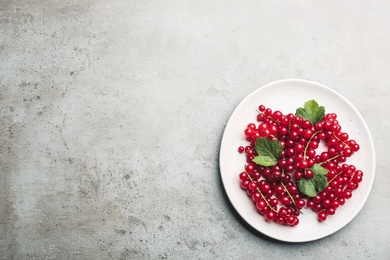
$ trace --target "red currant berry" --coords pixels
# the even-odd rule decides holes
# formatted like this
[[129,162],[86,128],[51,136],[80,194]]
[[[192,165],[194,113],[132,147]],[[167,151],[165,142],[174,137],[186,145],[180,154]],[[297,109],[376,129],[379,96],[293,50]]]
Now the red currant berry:
[[305,205],[305,203],[306,205],[305,200],[301,199],[299,199],[295,201],[296,205],[296,206],[298,209],[302,209]]
[[318,213],[318,219],[321,221],[325,221],[327,217],[325,212],[322,211]]
[[250,150],[246,151],[246,154],[248,157],[253,156],[254,152],[251,148]]
[[258,108],[260,112],[264,112],[266,108],[265,107],[264,105],[260,105]]
[[266,193],[271,189],[270,185],[269,185],[266,183],[262,183],[262,186],[260,183],[260,187],[259,187],[262,192]]
[[303,160],[301,161],[300,161],[298,166],[302,169],[306,169],[309,165],[308,166],[308,161],[307,160]]
[[254,192],[252,195],[252,200],[255,201],[259,201],[261,198],[261,194],[258,192]]
[[325,121],[323,125],[323,128],[326,130],[331,130],[332,126],[332,122],[328,121]]
[[308,157],[309,158],[315,158],[313,157],[317,154],[316,153],[314,149],[308,149],[306,153],[306,154]]
[[269,203],[272,207],[276,207],[278,205],[279,201],[275,198],[271,198],[269,201]]
[[284,189],[282,185],[277,185],[274,187],[274,191],[276,195],[280,195],[284,194]]
[[323,209],[322,205],[320,204],[315,204],[312,209],[313,211],[318,212],[322,211]]
[[256,206],[258,210],[259,209],[260,211],[265,209],[267,206],[266,202],[264,200],[260,200],[256,202]]
[[304,151],[304,147],[305,148],[303,144],[297,143],[294,148],[297,154],[298,153],[302,153]]
[[306,205],[308,206],[306,207],[312,208],[313,207],[315,203],[313,201],[309,200]]
[[313,171],[309,169],[306,169],[304,173],[304,177],[308,179],[311,179],[314,175]]
[[296,116],[294,122],[298,124],[302,124],[304,120],[302,117],[298,116]]
[[331,206],[336,209],[336,207],[337,209],[340,205],[338,200],[334,200],[331,202]]
[[[337,187],[334,191],[334,193],[337,197],[341,197],[343,194],[343,189],[341,187]],[[333,181],[329,184],[331,185],[334,181]]]
[[345,150],[344,148],[343,154],[344,156],[349,157],[353,154],[353,152],[350,148],[346,148]]
[[266,108],[264,112],[265,115],[270,116],[272,114],[272,110],[270,108]]
[[295,216],[293,226],[297,226],[299,223],[299,219],[296,217]]
[[319,122],[317,123],[316,123],[314,127],[316,131],[322,130],[323,128],[323,122]]
[[246,162],[249,163],[253,162],[254,156],[247,156]]
[[360,183],[362,180],[362,176],[361,175],[357,175],[355,174],[353,178],[353,181],[356,183]]
[[251,175],[253,179],[258,180],[261,176],[260,172],[259,172],[255,170]]
[[244,134],[246,138],[252,138],[253,133],[254,135],[254,130],[251,128],[247,128],[246,130],[245,128]]
[[253,182],[250,182],[248,186],[249,190],[253,191],[257,189],[257,182],[255,181],[251,181]]
[[352,197],[352,193],[350,189],[346,189],[343,194],[343,198],[346,199],[348,199]]
[[316,204],[320,203],[321,201],[321,197],[319,195],[315,195],[317,196],[313,197],[312,201]]
[[276,215],[275,212],[271,211],[270,211],[266,213],[266,219],[271,221],[275,219]]
[[277,110],[278,111],[274,111],[272,115],[275,120],[280,121],[281,120],[283,115],[282,112]]
[[291,201],[289,197],[287,196],[282,196],[280,199],[280,200],[282,204],[287,206],[288,205],[292,202]]
[[294,174],[294,176],[296,180],[300,180],[303,176],[304,174],[302,172],[298,171],[297,170]]
[[249,123],[247,126],[247,128],[256,129],[256,125],[253,123]]
[[247,180],[248,178],[248,174],[245,172],[241,172],[239,176],[240,180],[243,181]]
[[339,132],[338,137],[341,141],[345,141],[344,142],[348,140],[349,136],[347,133],[340,133]]
[[289,215],[291,216],[287,216],[286,219],[286,223],[291,226],[293,226],[295,223],[297,218],[293,216]]
[[294,140],[298,139],[299,135],[300,134],[296,131],[291,131],[290,134],[290,136],[289,136],[291,140]]
[[[331,201],[333,201],[336,197],[337,196],[333,193],[328,193],[327,198]],[[329,187],[328,185],[327,187]]]
[[357,144],[354,144],[350,146],[353,152],[357,152],[360,148],[361,147]]
[[329,208],[331,204],[331,201],[328,199],[324,199],[322,202],[323,207],[325,208]]
[[273,125],[269,127],[269,129],[270,135],[275,136],[277,136],[278,132],[278,127],[275,125]]
[[297,186],[292,186],[288,188],[289,193],[292,195],[298,194],[299,190],[298,190]]
[[304,120],[302,123],[302,127],[306,129],[308,129],[312,127],[312,125],[310,121],[308,120]]
[[250,183],[250,181],[248,180],[246,180],[241,183],[241,188],[246,190],[246,188],[247,190]]
[[285,222],[285,218],[278,215],[275,217],[275,221],[280,224],[283,224]]
[[279,129],[279,133],[281,136],[285,136],[288,132],[288,128],[283,126],[282,125]]
[[319,142],[314,140],[309,143],[309,148],[313,149],[317,149],[319,146]]
[[245,171],[248,173],[252,173],[255,169],[255,165],[251,163],[248,163],[245,168]]
[[336,210],[334,208],[330,207],[326,209],[326,214],[329,215],[334,215]]
[[324,140],[326,138],[326,134],[324,132],[320,132],[318,135],[318,137],[320,140]]
[[279,210],[278,215],[282,217],[288,216],[287,215],[287,209],[284,207],[280,207]]

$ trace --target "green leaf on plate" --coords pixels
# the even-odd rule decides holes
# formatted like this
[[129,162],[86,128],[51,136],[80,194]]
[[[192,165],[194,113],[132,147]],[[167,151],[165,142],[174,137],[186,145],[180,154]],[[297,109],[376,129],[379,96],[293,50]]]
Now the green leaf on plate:
[[253,160],[254,163],[264,166],[273,166],[277,164],[280,157],[282,153],[283,148],[281,144],[278,139],[270,140],[269,138],[265,137],[260,137],[256,140],[255,145],[255,149],[258,154]]
[[326,174],[328,173],[328,170],[324,168],[320,165],[318,164],[314,164],[313,167],[309,168],[313,171],[313,177],[309,179],[303,178],[297,181],[297,185],[300,192],[310,197],[314,197],[320,192],[324,190],[328,185],[329,184],[326,178]]
[[325,116],[325,107],[323,106],[319,106],[317,102],[314,100],[310,100],[306,102],[305,103],[303,108],[299,108],[297,109],[295,114],[296,116],[300,116],[306,120],[308,120],[314,125],[318,122],[322,121]]

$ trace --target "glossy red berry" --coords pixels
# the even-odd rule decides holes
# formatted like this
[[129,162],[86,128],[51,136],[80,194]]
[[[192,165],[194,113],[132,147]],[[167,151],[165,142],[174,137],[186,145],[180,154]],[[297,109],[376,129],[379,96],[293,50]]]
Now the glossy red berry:
[[327,217],[326,213],[323,211],[322,211],[318,213],[318,219],[321,221],[325,221]]

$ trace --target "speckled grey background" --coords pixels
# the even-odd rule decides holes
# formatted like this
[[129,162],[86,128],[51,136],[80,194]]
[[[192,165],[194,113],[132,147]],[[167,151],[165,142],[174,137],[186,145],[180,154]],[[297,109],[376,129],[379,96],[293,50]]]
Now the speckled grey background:
[[[0,259],[285,259],[388,259],[390,239],[390,206],[388,169],[390,72],[390,2],[385,0],[373,1],[281,1],[229,0],[205,1],[45,0],[0,0]],[[371,195],[359,215],[343,229],[331,236],[311,243],[291,244],[273,241],[248,228],[231,207],[223,189],[219,173],[218,156],[221,136],[230,114],[244,97],[262,85],[282,78],[300,78],[320,82],[340,92],[358,108],[372,132],[377,154],[377,174]]]

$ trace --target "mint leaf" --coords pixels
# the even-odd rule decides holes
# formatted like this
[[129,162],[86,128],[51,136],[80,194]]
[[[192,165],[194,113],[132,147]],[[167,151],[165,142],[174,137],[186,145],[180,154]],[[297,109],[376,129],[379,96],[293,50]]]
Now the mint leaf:
[[328,182],[325,175],[327,174],[328,170],[324,168],[320,165],[318,164],[314,164],[313,167],[309,168],[313,171],[313,177],[310,179],[303,178],[297,181],[297,185],[300,192],[310,197],[315,197],[316,195],[327,187],[329,183]]
[[256,140],[255,145],[255,149],[258,154],[253,160],[256,164],[259,164],[263,166],[273,166],[277,164],[282,152],[283,147],[279,141],[280,140],[274,139],[273,141],[266,137],[260,137]]
[[300,116],[306,120],[308,120],[314,125],[318,122],[322,121],[325,116],[325,107],[323,106],[319,106],[317,102],[314,100],[310,100],[306,102],[305,102],[303,108],[299,108],[297,109],[295,114],[296,116]]

